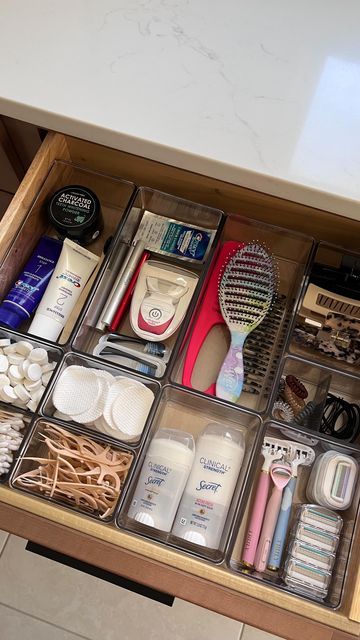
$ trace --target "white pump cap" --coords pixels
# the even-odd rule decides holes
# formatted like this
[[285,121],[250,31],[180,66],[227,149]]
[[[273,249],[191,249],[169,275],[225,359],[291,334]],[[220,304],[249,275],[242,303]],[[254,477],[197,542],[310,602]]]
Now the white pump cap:
[[36,313],[28,330],[28,333],[37,336],[47,340],[53,341],[57,340],[63,328],[62,324],[52,318],[40,313]]

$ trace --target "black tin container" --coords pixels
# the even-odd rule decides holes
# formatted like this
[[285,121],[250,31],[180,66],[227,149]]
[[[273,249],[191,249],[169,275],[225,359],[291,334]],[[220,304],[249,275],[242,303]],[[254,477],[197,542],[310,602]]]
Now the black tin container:
[[100,234],[103,228],[103,222],[100,201],[94,192],[87,188],[77,185],[70,185],[57,190],[48,201],[47,208],[50,222],[55,227],[61,239],[68,238],[84,246],[89,244],[95,240]]

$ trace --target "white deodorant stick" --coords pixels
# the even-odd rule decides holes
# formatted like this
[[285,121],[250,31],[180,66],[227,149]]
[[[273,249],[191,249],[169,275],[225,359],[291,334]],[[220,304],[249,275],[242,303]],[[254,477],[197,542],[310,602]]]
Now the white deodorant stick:
[[213,549],[218,548],[244,455],[244,436],[242,430],[216,423],[210,423],[200,435],[196,442],[196,451],[194,463],[172,529],[173,534],[190,542]]
[[159,429],[150,443],[128,513],[129,517],[145,525],[164,531],[170,531],[184,488],[190,472],[194,457],[194,440],[191,434],[175,429]]

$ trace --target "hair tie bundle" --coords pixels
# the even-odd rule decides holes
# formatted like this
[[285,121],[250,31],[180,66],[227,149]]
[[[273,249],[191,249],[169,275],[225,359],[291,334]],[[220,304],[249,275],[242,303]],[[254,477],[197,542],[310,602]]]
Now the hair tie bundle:
[[350,403],[341,398],[330,393],[327,397],[320,427],[321,432],[341,440],[346,440],[350,442],[354,441],[358,435],[360,430],[360,409],[359,405]]

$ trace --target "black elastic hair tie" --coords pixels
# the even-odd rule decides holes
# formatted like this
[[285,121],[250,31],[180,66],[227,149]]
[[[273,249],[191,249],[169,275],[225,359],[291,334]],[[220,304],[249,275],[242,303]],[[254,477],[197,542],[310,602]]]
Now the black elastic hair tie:
[[359,434],[360,430],[360,408],[358,404],[348,402],[341,398],[329,393],[326,400],[320,428],[320,432],[330,435],[338,439],[353,442]]

